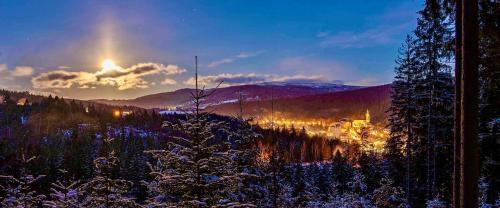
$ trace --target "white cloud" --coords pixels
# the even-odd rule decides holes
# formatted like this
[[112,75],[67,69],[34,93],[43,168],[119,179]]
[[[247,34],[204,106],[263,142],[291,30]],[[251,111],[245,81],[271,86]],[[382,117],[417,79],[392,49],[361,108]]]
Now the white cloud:
[[0,64],[0,72],[3,72],[7,70],[7,65],[5,64]]
[[31,76],[33,74],[34,70],[32,67],[26,66],[17,66],[11,73],[12,76],[16,77]]
[[[331,81],[326,79],[322,76],[309,76],[303,75],[285,76],[254,74],[256,73],[244,74],[236,74],[225,73],[217,75],[198,76],[198,84],[204,86],[208,86],[210,87],[218,84],[222,82],[222,86],[230,86],[248,84],[256,84],[270,82],[300,83],[331,82]],[[195,79],[196,78],[192,77],[185,81],[184,80],[184,84],[189,85],[195,85]],[[334,81],[337,83],[340,81]]]
[[322,37],[322,41],[320,42],[320,46],[325,47],[350,48],[362,48],[388,44],[393,43],[399,41],[396,36],[400,34],[405,32],[409,27],[409,23],[401,23],[403,24],[391,25],[383,25],[375,27],[362,31],[344,31],[331,35],[327,35]]
[[15,77],[23,77],[30,76],[32,75],[34,71],[33,67],[27,66],[16,66],[13,70],[9,70],[6,64],[0,64],[0,79],[9,80],[14,80]]
[[221,60],[215,61],[214,61],[208,64],[208,67],[215,67],[220,65],[225,64],[231,63],[235,61],[235,58],[226,58]]
[[315,35],[320,39],[320,46],[323,47],[350,48],[363,48],[399,43],[404,34],[411,33],[416,21],[418,6],[419,3],[414,1],[402,1],[393,5],[393,7],[376,15],[368,17],[364,23],[361,30],[347,30],[334,32],[321,32]]
[[320,32],[316,34],[316,37],[320,38],[328,36],[330,33],[331,32],[326,31],[324,32]]
[[113,68],[92,73],[82,71],[80,72],[71,72],[63,70],[56,70],[42,73],[37,76],[32,78],[32,83],[34,88],[44,89],[53,88],[69,88],[73,86],[84,89],[90,88],[94,88],[97,86],[110,86],[115,87],[119,90],[135,89],[140,88],[138,89],[149,88],[150,83],[144,79],[145,76],[158,74],[162,74],[165,76],[184,73],[186,70],[176,65],[166,65],[155,63],[140,63],[127,68],[122,68],[118,66]]
[[383,84],[380,80],[373,78],[365,78],[363,79],[357,80],[348,82],[349,85],[364,86],[371,86]]
[[327,81],[324,76],[315,75],[311,76],[299,75],[295,75],[293,76],[272,77],[271,81],[276,82],[299,83],[314,82],[327,82]]
[[177,81],[169,78],[165,78],[161,83],[161,84],[166,85],[172,85],[177,84]]
[[[242,84],[248,84],[257,83],[265,81],[265,76],[263,76],[257,75],[253,73],[249,74],[236,74],[224,73],[219,75],[199,76],[198,79],[198,84],[203,85],[209,86],[220,83],[221,81],[226,86]],[[192,77],[190,78],[184,82],[184,84],[191,85],[195,85],[195,79],[196,78]]]
[[78,85],[82,88],[88,88],[90,84],[91,84],[97,81],[97,79],[94,74],[86,72],[69,72],[62,70],[53,71],[42,73],[37,76],[32,78],[32,83],[34,88],[40,89],[59,88],[69,88],[74,85]]
[[239,54],[226,58],[220,60],[214,61],[208,64],[208,67],[212,68],[223,64],[226,64],[234,62],[239,59],[241,59],[253,57],[260,55],[262,52],[263,51],[260,51],[251,53],[247,52],[243,52]]

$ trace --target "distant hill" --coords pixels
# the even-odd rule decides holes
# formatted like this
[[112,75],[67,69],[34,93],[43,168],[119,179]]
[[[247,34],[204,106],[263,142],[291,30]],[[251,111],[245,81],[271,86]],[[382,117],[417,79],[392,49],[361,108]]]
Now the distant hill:
[[[285,97],[273,99],[275,115],[295,119],[308,119],[312,118],[321,119],[332,119],[336,120],[344,118],[359,119],[363,119],[365,111],[368,109],[374,122],[383,124],[387,123],[387,111],[390,105],[390,99],[391,85],[382,85],[380,86],[368,87],[357,89],[326,93],[315,94],[289,98]],[[271,100],[261,100],[259,101],[248,101],[243,104],[243,109],[245,116],[252,117],[269,116],[271,113]],[[235,103],[226,103],[211,107],[211,110],[222,115],[235,115],[239,110],[239,105]]]
[[[211,105],[217,105],[227,103],[235,102],[238,97],[238,92],[242,93],[247,101],[267,100],[273,97],[276,99],[300,97],[302,96],[320,94],[324,93],[356,89],[361,88],[356,86],[350,86],[338,84],[319,84],[315,83],[303,84],[299,84],[279,83],[276,82],[257,85],[246,85],[225,87],[217,89],[204,103]],[[194,91],[194,89],[180,89],[175,91],[148,95],[128,100],[110,100],[104,99],[90,100],[94,102],[112,105],[124,105],[135,106],[143,108],[168,108],[189,106],[191,99],[191,95]]]
[[[0,96],[3,100],[6,95],[8,95],[10,99],[11,100],[15,102],[16,102],[21,99],[25,99],[29,103],[40,102],[44,99],[48,97],[50,95],[44,95],[34,94],[27,91],[13,91],[4,89],[0,89]],[[95,102],[83,100],[74,99],[70,99],[62,97],[58,97],[64,99],[64,101],[68,102],[73,101],[80,103],[84,106],[88,106],[91,105],[98,109],[112,110],[118,108],[114,105],[111,105],[104,103]],[[139,107],[133,106],[127,106],[126,108],[124,107],[120,107],[120,109],[124,110],[124,109],[128,110],[139,111],[139,110],[143,111],[144,109]]]

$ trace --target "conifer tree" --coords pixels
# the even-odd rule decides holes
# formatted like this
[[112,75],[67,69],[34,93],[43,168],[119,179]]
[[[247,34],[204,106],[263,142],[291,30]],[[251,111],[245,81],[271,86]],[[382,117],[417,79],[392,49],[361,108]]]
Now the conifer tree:
[[451,34],[444,9],[441,0],[427,0],[423,8],[419,13],[419,17],[417,21],[417,27],[415,31],[415,52],[418,63],[414,95],[416,104],[415,123],[415,128],[412,133],[416,143],[413,150],[415,162],[416,177],[413,181],[420,182],[413,187],[425,187],[416,191],[418,198],[426,198],[429,200],[439,194],[446,195],[447,198],[451,197],[449,192],[442,192],[438,193],[443,187],[447,187],[451,181],[449,175],[452,168],[452,150],[451,148],[453,120],[453,93],[451,73],[451,69],[446,63],[452,52],[445,47],[450,42]]
[[152,192],[152,198],[148,200],[151,206],[172,206],[174,205],[186,207],[206,207],[218,205],[227,205],[232,203],[224,194],[224,189],[229,182],[230,178],[234,174],[230,155],[227,150],[229,148],[228,139],[228,134],[225,123],[221,121],[217,121],[210,117],[209,113],[202,110],[202,102],[214,92],[213,90],[198,89],[197,74],[196,69],[196,88],[192,95],[193,108],[186,112],[186,119],[181,119],[177,122],[165,122],[163,127],[168,127],[179,132],[181,136],[173,136],[173,140],[169,143],[167,149],[163,150],[157,150],[147,151],[158,161],[150,165],[151,173],[153,180],[148,186]]
[[245,119],[243,115],[243,105],[244,99],[242,93],[239,91],[238,100],[240,110],[236,120],[236,129],[229,136],[229,141],[231,142],[232,146],[230,153],[232,160],[235,175],[227,178],[231,179],[231,187],[233,187],[233,193],[225,194],[235,196],[235,200],[248,206],[253,205],[257,205],[264,196],[262,182],[263,176],[262,178],[263,172],[258,168],[257,159],[258,150],[256,145],[256,140],[262,136],[254,131],[254,126],[250,125],[251,119]]
[[[415,42],[411,36],[407,35],[405,42],[399,50],[399,55],[396,60],[397,66],[395,69],[395,77],[392,86],[390,114],[389,120],[390,124],[390,137],[386,143],[386,152],[385,156],[389,163],[388,172],[393,177],[396,184],[404,184],[408,202],[411,198],[412,176],[412,162],[412,149],[415,144],[413,131],[416,125],[413,118],[417,108],[415,100],[415,88],[418,69],[418,63],[415,52]],[[405,170],[399,168],[406,166]]]
[[51,193],[50,194],[50,199],[45,201],[44,202],[44,206],[52,208],[75,208],[79,207],[78,194],[78,188],[80,182],[78,180],[74,181],[66,177],[68,172],[64,170],[59,170],[61,175],[62,179],[52,183],[52,187],[50,189]]
[[380,182],[380,186],[376,189],[373,192],[371,197],[372,199],[373,204],[377,207],[405,207],[407,206],[404,192],[402,188],[398,186],[395,186],[391,179],[384,177]]
[[34,187],[45,175],[33,175],[29,173],[29,168],[32,163],[36,158],[36,157],[25,158],[24,152],[21,156],[21,165],[20,170],[19,177],[1,175],[0,178],[2,185],[0,185],[0,189],[4,191],[5,195],[0,197],[0,205],[3,207],[38,207],[42,205],[42,201],[46,198],[46,196],[37,192]]
[[120,162],[111,146],[112,139],[104,139],[105,145],[107,149],[105,156],[96,158],[94,161],[96,175],[87,182],[83,184],[80,188],[79,194],[81,195],[82,199],[80,206],[87,207],[101,207],[105,208],[116,207],[138,207],[133,198],[127,196],[133,183],[122,179],[117,179],[114,177],[114,173]]
[[479,5],[479,61],[480,91],[479,108],[480,112],[479,117],[479,134],[481,149],[481,174],[487,184],[486,193],[486,201],[490,204],[495,204],[496,201],[500,201],[500,179],[497,174],[500,170],[500,144],[497,139],[500,138],[500,43],[500,1],[479,0]]

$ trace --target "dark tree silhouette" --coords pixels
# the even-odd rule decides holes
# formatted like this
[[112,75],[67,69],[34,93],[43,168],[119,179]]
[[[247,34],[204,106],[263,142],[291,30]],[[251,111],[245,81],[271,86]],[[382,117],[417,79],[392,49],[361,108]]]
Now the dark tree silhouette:
[[462,56],[461,111],[461,165],[461,207],[478,207],[478,188],[479,166],[478,135],[478,99],[479,95],[478,90],[479,85],[478,72],[478,4],[477,0],[468,0],[462,2]]

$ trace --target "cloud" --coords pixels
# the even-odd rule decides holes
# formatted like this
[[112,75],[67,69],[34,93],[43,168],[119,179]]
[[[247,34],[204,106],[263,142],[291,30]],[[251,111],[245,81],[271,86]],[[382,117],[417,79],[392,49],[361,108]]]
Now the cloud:
[[7,69],[7,65],[5,64],[0,64],[0,73],[6,71]]
[[177,81],[169,78],[165,78],[161,83],[161,84],[166,85],[172,85],[177,84]]
[[319,46],[326,47],[349,48],[363,48],[376,46],[381,45],[390,44],[399,41],[397,36],[406,31],[409,27],[410,23],[401,23],[403,24],[391,25],[383,25],[375,27],[362,31],[344,31],[336,33],[337,34],[323,36]]
[[73,86],[84,89],[93,88],[97,86],[110,86],[115,87],[119,90],[138,89],[148,88],[150,84],[149,82],[143,79],[145,76],[158,74],[162,74],[165,76],[184,73],[186,70],[176,65],[166,65],[155,63],[140,63],[127,68],[123,68],[116,66],[111,69],[103,69],[95,73],[83,72],[85,71],[77,72],[71,72],[63,70],[56,70],[42,73],[37,76],[32,78],[32,83],[34,88],[42,89],[57,88],[69,88]]
[[323,47],[350,48],[364,48],[390,44],[399,43],[403,35],[411,32],[415,25],[417,14],[416,10],[419,8],[419,2],[411,1],[402,1],[399,3],[394,5],[387,10],[377,15],[367,17],[364,24],[366,27],[361,30],[349,30],[339,31],[335,33],[329,32],[321,32],[315,35],[320,39],[320,46]]
[[330,33],[331,32],[326,31],[324,32],[320,32],[316,34],[316,37],[320,38],[328,36]]
[[383,83],[380,82],[380,80],[373,78],[365,78],[363,79],[357,80],[348,82],[349,85],[364,86],[371,86],[383,84]]
[[[261,76],[259,76],[253,73],[249,74],[236,74],[224,73],[219,75],[199,76],[198,79],[198,84],[203,85],[209,86],[212,85],[217,84],[223,81],[225,86],[235,85],[242,84],[249,84],[261,82],[265,81],[265,77]],[[195,79],[196,78],[192,77],[185,81],[184,80],[184,84],[191,85],[195,85]]]
[[231,63],[235,61],[235,58],[226,58],[221,60],[215,61],[214,61],[208,64],[208,67],[212,68],[213,67],[219,66],[219,65]]
[[59,88],[69,88],[73,86],[73,85],[77,85],[81,88],[89,88],[89,85],[95,83],[97,79],[94,74],[86,72],[69,72],[62,70],[53,71],[42,73],[32,79],[32,83],[34,88],[40,89]]
[[[295,75],[293,76],[273,77],[270,81],[277,82],[295,83],[299,84],[298,83],[325,82],[330,82],[324,78],[324,76],[315,75],[311,76],[299,75]],[[337,82],[339,81],[334,81]]]
[[31,76],[33,74],[34,70],[32,67],[26,66],[17,66],[11,73],[12,76],[17,77]]
[[253,57],[260,55],[262,52],[263,51],[260,51],[256,52],[250,53],[246,52],[243,52],[237,55],[236,55],[226,58],[220,60],[214,61],[208,64],[208,67],[212,68],[217,66],[234,62],[239,59],[241,59]]
[[[320,83],[333,82],[328,80],[321,76],[312,76],[300,75],[288,76],[266,75],[261,75],[253,73],[247,74],[236,74],[224,73],[219,75],[199,76],[198,79],[198,84],[204,86],[213,86],[218,84],[222,82],[222,86],[230,86],[248,84],[257,84],[269,82],[277,82],[296,83],[294,84],[303,83]],[[185,81],[184,80],[184,84],[189,85],[195,85],[195,79],[196,78],[192,77]],[[339,81],[334,81],[335,83],[339,83]]]
[[0,64],[0,78],[3,79],[12,80],[16,77],[22,77],[31,76],[34,72],[34,71],[33,67],[27,66],[16,66],[13,70],[9,70],[6,64]]

